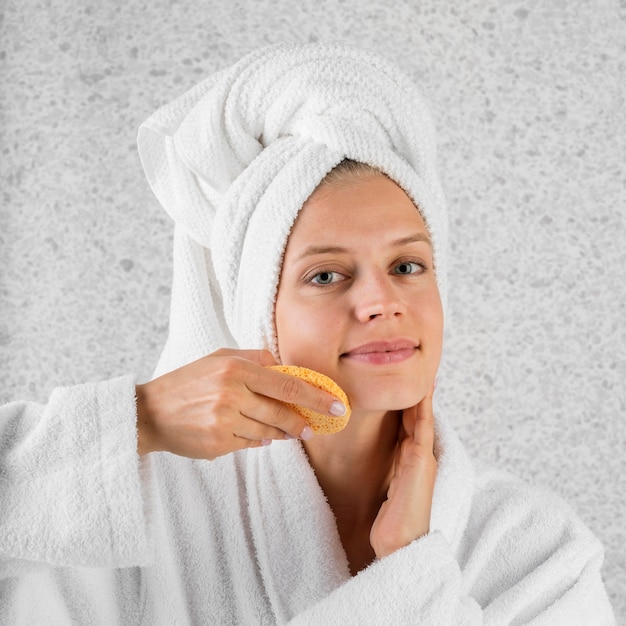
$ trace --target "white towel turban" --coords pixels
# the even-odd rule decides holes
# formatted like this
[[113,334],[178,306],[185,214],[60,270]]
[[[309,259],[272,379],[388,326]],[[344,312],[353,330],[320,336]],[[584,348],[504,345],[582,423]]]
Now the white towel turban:
[[420,210],[432,238],[437,281],[445,304],[447,227],[445,204],[436,172],[434,131],[429,113],[414,83],[393,65],[372,53],[339,45],[319,44],[306,45],[284,44],[261,48],[207,79],[171,103],[158,110],[140,127],[138,139],[140,156],[150,185],[158,199],[176,223],[172,304],[169,340],[159,368],[164,371],[223,346],[276,349],[273,313],[281,265],[287,238],[300,208],[328,172],[346,157],[380,169],[405,190]]

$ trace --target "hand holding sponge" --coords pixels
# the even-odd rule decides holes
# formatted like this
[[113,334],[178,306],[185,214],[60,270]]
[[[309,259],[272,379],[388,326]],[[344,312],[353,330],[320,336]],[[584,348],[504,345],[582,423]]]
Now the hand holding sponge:
[[350,418],[351,410],[349,402],[346,394],[332,379],[325,375],[310,369],[302,367],[287,365],[279,365],[275,366],[270,366],[270,369],[298,377],[313,385],[318,388],[328,392],[343,402],[346,407],[346,412],[343,416],[335,417],[319,413],[305,407],[293,404],[289,404],[290,407],[305,418],[312,429],[317,434],[329,434],[341,431],[347,424]]

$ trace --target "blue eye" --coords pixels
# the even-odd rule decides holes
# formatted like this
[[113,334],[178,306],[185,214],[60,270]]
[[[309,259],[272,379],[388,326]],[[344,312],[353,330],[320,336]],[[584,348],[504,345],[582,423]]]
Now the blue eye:
[[405,261],[398,264],[394,267],[394,272],[399,275],[407,275],[417,273],[423,271],[424,267],[418,263],[414,262]]
[[323,271],[316,274],[311,278],[311,282],[318,285],[328,285],[333,283],[341,275],[336,272],[328,271]]

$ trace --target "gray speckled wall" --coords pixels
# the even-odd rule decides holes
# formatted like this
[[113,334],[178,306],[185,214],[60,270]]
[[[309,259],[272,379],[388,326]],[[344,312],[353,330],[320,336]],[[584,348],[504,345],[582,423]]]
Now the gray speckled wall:
[[171,270],[171,223],[152,196],[143,177],[134,143],[138,124],[154,110],[208,74],[262,44],[283,41],[335,40],[376,49],[404,67],[420,84],[431,103],[439,131],[441,168],[452,217],[452,287],[446,352],[438,395],[472,453],[565,496],[608,549],[604,575],[618,618],[626,622],[626,395],[625,391],[626,245],[626,4],[604,0],[510,1],[367,0],[123,1],[6,0],[0,36],[0,368],[2,379],[0,400],[45,399],[53,387],[135,371],[143,380],[149,376],[166,336]]

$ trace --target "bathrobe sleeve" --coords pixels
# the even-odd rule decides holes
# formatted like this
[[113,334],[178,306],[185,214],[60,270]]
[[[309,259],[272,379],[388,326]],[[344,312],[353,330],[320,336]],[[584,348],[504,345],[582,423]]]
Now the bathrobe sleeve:
[[495,475],[485,479],[473,501],[473,511],[459,548],[453,551],[442,532],[435,531],[373,564],[289,622],[294,626],[328,623],[355,624],[365,623],[432,624],[437,626],[530,624],[552,626],[557,624],[602,626],[616,624],[600,574],[603,552],[602,546],[570,508],[559,499]]
[[144,486],[141,479],[140,460],[136,450],[136,415],[134,378],[129,376],[105,382],[55,389],[46,405],[17,402],[0,407],[0,579],[49,566],[127,566],[145,564],[148,552],[147,526],[144,511]]

